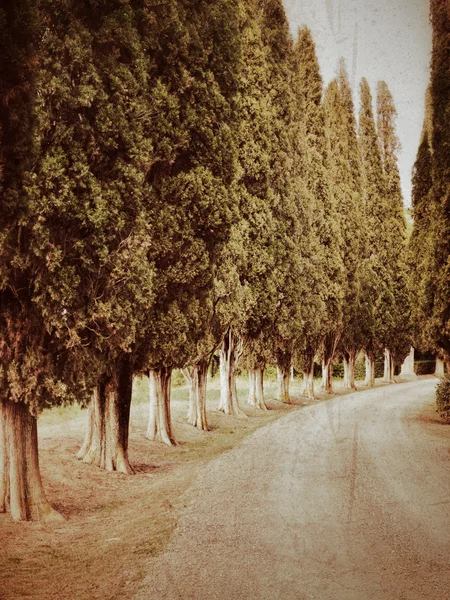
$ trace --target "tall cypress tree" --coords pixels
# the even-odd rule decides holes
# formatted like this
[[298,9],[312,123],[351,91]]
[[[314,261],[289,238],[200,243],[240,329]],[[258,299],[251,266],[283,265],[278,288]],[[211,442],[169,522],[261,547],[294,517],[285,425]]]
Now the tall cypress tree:
[[433,176],[432,199],[434,206],[436,222],[439,235],[435,237],[433,271],[436,283],[433,293],[432,334],[437,346],[443,349],[448,359],[450,355],[450,240],[450,118],[449,114],[450,96],[449,46],[450,34],[450,16],[448,2],[440,2],[432,0],[430,4],[433,33],[433,41],[431,65],[431,103]]
[[[214,307],[215,276],[224,245],[228,242],[235,211],[236,149],[235,145],[236,117],[233,104],[236,93],[240,59],[239,4],[232,0],[222,0],[218,3],[193,6],[185,1],[177,4],[182,42],[174,46],[169,43],[160,57],[160,64],[154,75],[159,79],[160,88],[176,109],[170,115],[166,126],[173,134],[172,139],[181,138],[185,142],[178,146],[170,140],[155,140],[156,159],[147,177],[149,199],[152,207],[152,222],[154,241],[149,253],[157,271],[157,301],[147,316],[148,321],[139,351],[141,368],[150,370],[151,407],[148,438],[173,443],[170,421],[169,397],[171,372],[174,367],[184,367],[197,357],[201,344],[201,331],[207,331]],[[165,11],[165,6],[154,10]]]
[[[146,229],[140,193],[135,193],[144,176],[145,145],[133,126],[136,105],[128,102],[117,103],[118,97],[101,64],[107,54],[110,66],[123,73],[127,57],[111,53],[111,38],[93,52],[93,23],[98,23],[96,10],[110,15],[118,6],[110,3],[108,9],[63,1],[47,1],[38,4],[39,41],[26,64],[40,67],[24,81],[33,120],[32,135],[22,156],[14,162],[24,176],[3,179],[3,197],[16,200],[16,215],[2,222],[3,248],[10,267],[3,271],[1,298],[2,370],[2,433],[8,452],[4,453],[1,468],[3,481],[9,461],[9,505],[14,519],[55,517],[45,500],[40,481],[37,451],[36,416],[43,407],[86,399],[96,380],[103,373],[118,351],[127,352],[137,330],[138,314],[148,308],[152,298],[152,268],[146,257]],[[3,116],[5,123],[14,115],[9,104]],[[4,174],[13,162],[6,157]],[[19,26],[24,27],[22,4]],[[119,77],[113,81],[119,88],[123,80]],[[118,382],[111,394],[118,396]],[[34,40],[27,30],[25,38]],[[128,368],[127,381],[132,381]]]
[[385,346],[385,341],[392,323],[390,316],[393,304],[393,296],[391,288],[389,257],[389,230],[386,226],[386,221],[390,211],[387,199],[387,189],[382,160],[381,149],[376,129],[372,105],[372,97],[367,81],[363,79],[360,86],[361,98],[361,106],[359,116],[359,140],[362,160],[364,193],[368,236],[368,254],[373,275],[372,285],[367,288],[371,293],[365,300],[373,306],[373,328],[368,333],[364,349],[368,358],[367,364],[370,368],[370,376],[367,381],[368,385],[373,385],[374,375],[373,366],[374,360]]
[[429,350],[440,354],[443,350],[438,348],[432,332],[433,314],[433,303],[436,281],[434,271],[434,250],[439,233],[437,207],[432,195],[433,179],[433,161],[431,144],[432,138],[431,98],[429,89],[426,95],[426,111],[421,139],[413,169],[412,178],[412,214],[414,222],[409,245],[410,289],[416,300],[412,305],[412,316],[414,332],[414,344],[423,351]]
[[272,247],[274,258],[276,319],[274,325],[273,355],[277,363],[279,387],[278,395],[280,400],[289,401],[289,378],[293,353],[298,341],[303,339],[303,311],[307,308],[302,303],[313,280],[312,264],[305,260],[311,253],[311,224],[313,207],[308,201],[309,195],[304,176],[304,169],[306,157],[305,136],[305,125],[301,115],[297,111],[294,89],[295,72],[292,40],[281,0],[271,0],[267,2],[259,2],[263,40],[268,49],[268,76],[272,89],[274,110],[273,127],[277,141],[272,158],[271,186],[274,194],[273,211],[275,229]]
[[343,288],[342,242],[338,220],[335,198],[330,185],[331,181],[329,177],[324,108],[322,103],[323,85],[313,40],[309,29],[305,27],[298,32],[298,39],[294,49],[298,86],[296,90],[298,101],[297,112],[303,116],[306,142],[303,176],[306,182],[312,209],[311,253],[306,259],[313,267],[311,273],[315,278],[305,293],[303,303],[311,308],[304,312],[304,340],[302,346],[296,348],[296,366],[303,371],[306,395],[312,395],[314,358],[321,350],[324,358],[325,388],[331,392],[332,381],[330,374],[336,341],[341,333]]
[[351,90],[344,64],[341,63],[338,78],[330,83],[326,91],[325,102],[328,148],[328,164],[338,213],[339,227],[343,240],[344,285],[343,324],[338,349],[343,357],[345,368],[345,386],[354,389],[354,368],[356,357],[363,347],[371,319],[370,305],[364,300],[363,291],[368,286],[367,275],[368,263],[366,253],[367,238],[362,181],[362,168],[357,136],[357,127]]
[[386,367],[385,378],[392,382],[394,371],[394,362],[400,363],[408,353],[411,343],[410,302],[408,290],[406,259],[406,223],[404,215],[404,208],[397,157],[397,152],[400,147],[395,129],[395,120],[397,115],[392,96],[386,83],[382,81],[377,84],[377,128],[381,146],[383,166],[386,183],[387,205],[387,212],[384,219],[384,227],[389,238],[387,242],[387,251],[392,299],[392,309],[390,313],[390,325],[385,338],[385,357]]
[[242,242],[242,252],[239,267],[239,277],[244,293],[241,314],[234,326],[243,341],[243,361],[249,373],[249,405],[265,410],[263,380],[265,364],[270,357],[270,350],[273,340],[273,327],[276,311],[273,299],[276,293],[276,287],[272,243],[274,231],[273,204],[275,198],[271,184],[273,154],[276,150],[276,141],[273,121],[276,116],[271,94],[271,84],[268,74],[268,48],[263,42],[257,2],[249,2],[242,31],[243,65],[240,80],[239,112],[240,116],[239,149],[240,176],[239,180],[240,198],[240,222],[239,231]]

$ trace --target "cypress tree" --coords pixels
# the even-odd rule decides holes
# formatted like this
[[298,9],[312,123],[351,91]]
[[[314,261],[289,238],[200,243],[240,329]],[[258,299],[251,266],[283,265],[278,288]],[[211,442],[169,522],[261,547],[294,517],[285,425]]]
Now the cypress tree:
[[436,228],[439,233],[434,239],[433,271],[435,279],[435,290],[433,290],[432,335],[436,345],[444,351],[448,360],[450,356],[450,250],[450,118],[449,114],[450,96],[449,46],[450,34],[450,16],[448,2],[440,2],[432,0],[430,6],[433,31],[433,42],[431,64],[431,102],[433,182],[432,199],[436,221]]
[[[36,415],[46,406],[87,399],[98,378],[105,372],[105,360],[109,363],[118,356],[118,351],[127,352],[137,329],[138,319],[132,316],[146,311],[152,298],[152,269],[147,260],[145,243],[146,229],[140,194],[134,191],[146,172],[136,156],[145,160],[146,150],[142,135],[136,136],[130,125],[134,120],[136,106],[125,102],[115,106],[117,99],[101,64],[106,55],[119,72],[121,61],[112,53],[110,38],[93,52],[93,32],[86,23],[98,22],[98,8],[66,2],[42,1],[37,12],[38,36],[25,34],[23,39],[36,40],[33,57],[27,57],[28,67],[37,66],[35,74],[22,73],[32,120],[21,120],[32,134],[14,162],[6,155],[4,174],[14,165],[22,173],[2,180],[2,196],[14,211],[2,222],[3,252],[1,260],[9,265],[2,273],[1,303],[2,365],[2,430],[8,453],[2,459],[2,481],[9,461],[9,505],[14,519],[55,517],[45,500],[40,481],[37,450]],[[119,389],[128,397],[122,373],[111,394],[117,398]],[[2,115],[2,122],[7,124],[14,114],[9,104]],[[22,3],[19,27],[24,27]],[[128,368],[127,381],[132,381]]]
[[393,381],[394,369],[394,362],[401,363],[409,351],[411,343],[410,304],[408,289],[406,258],[406,223],[404,215],[404,207],[397,158],[397,152],[400,146],[395,131],[395,120],[397,115],[392,96],[385,81],[380,81],[377,87],[377,128],[380,141],[386,186],[387,200],[387,212],[384,219],[384,228],[389,239],[387,243],[387,251],[392,299],[392,309],[389,314],[390,320],[385,339],[385,380]]
[[235,215],[235,114],[233,104],[237,89],[240,54],[239,23],[239,5],[232,0],[222,0],[218,3],[193,6],[179,1],[177,7],[180,31],[175,37],[182,42],[174,46],[169,43],[162,54],[159,68],[156,72],[162,92],[174,107],[164,128],[170,132],[169,138],[154,141],[156,159],[147,177],[149,200],[151,206],[153,243],[150,250],[150,257],[156,268],[156,302],[147,316],[148,322],[139,348],[141,369],[150,371],[150,391],[151,405],[148,438],[174,443],[170,422],[170,375],[174,367],[185,367],[198,357],[205,363],[206,357],[201,349],[202,337],[198,332],[207,331],[214,307],[215,275],[224,245],[228,242]]
[[365,213],[363,201],[362,176],[362,168],[357,136],[357,128],[351,91],[345,66],[341,63],[337,79],[331,82],[326,91],[325,102],[328,148],[328,162],[338,214],[339,227],[343,240],[343,252],[344,274],[343,278],[344,292],[342,333],[339,340],[338,351],[343,357],[346,375],[344,385],[350,388],[355,388],[354,375],[355,360],[365,342],[368,325],[370,321],[370,305],[365,302],[362,291],[367,287],[366,230]]
[[390,212],[387,200],[387,189],[381,154],[381,149],[375,125],[372,104],[372,98],[368,82],[363,79],[360,86],[361,98],[361,106],[359,116],[359,139],[363,170],[363,183],[368,235],[368,254],[373,278],[372,283],[367,289],[373,292],[365,299],[373,306],[373,327],[368,334],[364,348],[367,356],[367,365],[370,369],[370,376],[366,380],[367,385],[373,385],[374,380],[373,365],[375,359],[384,347],[391,323],[390,316],[393,304],[393,296],[391,286],[389,256],[389,230],[385,225],[386,219]]
[[242,310],[235,326],[243,341],[243,361],[249,373],[249,392],[248,403],[256,408],[267,409],[264,400],[263,376],[266,363],[270,358],[270,349],[273,339],[273,326],[275,318],[275,306],[273,299],[276,292],[274,277],[274,261],[271,247],[274,231],[273,207],[274,195],[271,184],[272,170],[271,162],[276,146],[273,124],[275,113],[271,95],[271,83],[268,76],[268,47],[263,43],[257,3],[248,3],[242,34],[243,64],[240,80],[240,91],[239,112],[240,116],[239,141],[239,154],[240,176],[239,180],[240,198],[240,231],[242,252],[238,270],[243,292]]
[[432,332],[434,291],[436,284],[434,270],[434,250],[438,233],[438,216],[436,212],[437,207],[432,197],[433,175],[433,164],[431,142],[432,138],[431,105],[430,89],[426,95],[426,111],[421,139],[412,173],[412,214],[414,223],[409,245],[410,289],[416,300],[412,305],[412,318],[414,330],[414,345],[424,351],[431,351],[439,354],[443,350],[438,348]]
[[427,95],[425,120],[422,137],[413,171],[413,205],[414,225],[410,243],[412,270],[411,284],[413,293],[418,297],[414,306],[415,336],[424,347],[444,356],[446,361],[450,361],[450,344],[449,340],[450,316],[450,275],[448,258],[450,254],[450,164],[449,153],[450,149],[449,94],[450,87],[449,56],[449,18],[448,3],[432,0],[430,4],[430,12],[433,31],[430,86]]
[[328,392],[332,391],[331,367],[336,343],[341,331],[343,288],[343,272],[341,240],[334,195],[330,185],[325,128],[325,114],[322,102],[323,86],[313,40],[309,29],[305,27],[299,31],[295,51],[295,63],[297,71],[298,113],[303,115],[306,138],[305,163],[303,174],[309,194],[309,202],[312,206],[311,253],[306,259],[312,268],[311,273],[313,280],[306,290],[302,303],[309,306],[309,310],[304,312],[304,339],[301,347],[296,348],[296,367],[303,371],[305,385],[304,394],[312,396],[314,357],[322,350],[324,360],[325,386]]
[[313,207],[308,203],[309,194],[304,180],[304,167],[306,158],[305,125],[301,115],[297,113],[294,89],[295,72],[292,40],[281,0],[271,0],[267,2],[260,2],[261,23],[263,40],[268,48],[268,78],[272,87],[273,103],[275,111],[273,122],[274,133],[277,140],[272,159],[271,185],[274,194],[273,211],[275,229],[273,239],[272,249],[274,260],[276,318],[274,323],[273,356],[277,363],[279,388],[278,399],[289,403],[289,380],[293,353],[298,341],[303,339],[303,311],[306,307],[302,302],[307,289],[311,287],[312,266],[305,258],[311,255],[311,224]]

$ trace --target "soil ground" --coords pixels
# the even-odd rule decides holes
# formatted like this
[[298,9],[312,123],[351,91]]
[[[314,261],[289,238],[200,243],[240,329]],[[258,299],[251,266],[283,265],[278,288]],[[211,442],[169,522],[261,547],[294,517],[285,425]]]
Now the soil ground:
[[[207,407],[210,432],[199,432],[186,423],[188,391],[185,387],[175,388],[172,393],[172,413],[177,446],[171,448],[162,444],[148,441],[145,437],[147,422],[147,383],[144,377],[135,381],[131,421],[130,458],[137,475],[131,476],[105,472],[76,460],[75,455],[83,440],[87,412],[77,407],[48,411],[41,416],[39,424],[40,456],[44,484],[50,503],[67,518],[63,524],[12,523],[8,515],[0,515],[0,600],[95,600],[125,600],[133,597],[147,574],[149,562],[165,549],[188,501],[189,490],[210,461],[239,444],[244,438],[282,416],[315,402],[300,397],[300,380],[292,384],[293,404],[287,405],[274,400],[275,382],[266,382],[266,394],[270,411],[263,413],[246,405],[247,390],[245,381],[239,381],[240,404],[250,418],[240,419],[226,416],[216,410],[219,398],[218,379],[209,383]],[[319,394],[318,402],[328,398]],[[340,382],[335,385],[339,394]]]

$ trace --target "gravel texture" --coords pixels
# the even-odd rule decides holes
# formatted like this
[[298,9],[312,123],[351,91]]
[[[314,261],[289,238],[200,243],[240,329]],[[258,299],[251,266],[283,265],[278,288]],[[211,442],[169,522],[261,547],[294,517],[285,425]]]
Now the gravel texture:
[[152,560],[137,600],[304,600],[450,600],[450,428],[436,421],[433,405],[436,378],[387,386],[334,399],[304,408],[258,431],[236,448],[208,464],[189,495],[195,499],[186,508],[176,532],[165,553]]

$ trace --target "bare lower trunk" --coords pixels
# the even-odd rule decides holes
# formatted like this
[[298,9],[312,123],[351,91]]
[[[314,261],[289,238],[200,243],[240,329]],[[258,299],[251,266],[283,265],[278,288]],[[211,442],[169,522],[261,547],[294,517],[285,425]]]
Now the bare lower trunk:
[[321,387],[325,392],[329,394],[333,394],[333,388],[332,365],[332,358],[327,359],[322,361],[322,382]]
[[436,363],[434,375],[438,377],[443,378],[445,374],[445,363],[443,359],[439,357],[436,357]]
[[256,376],[255,369],[249,367],[248,372],[248,381],[249,387],[248,404],[252,406],[254,406],[255,402],[256,392]]
[[326,335],[323,341],[322,377],[322,382],[321,389],[329,394],[333,394],[333,362],[339,340],[341,336],[341,331],[333,331]]
[[130,362],[127,358],[119,366],[116,373],[112,377],[104,378],[94,391],[88,409],[88,423],[84,443],[76,457],[86,463],[95,465],[108,471],[115,471],[131,475],[134,471],[129,462],[128,455],[128,444],[133,372]]
[[303,372],[303,383],[302,396],[305,396],[305,398],[309,398],[313,401],[316,397],[314,393],[314,359],[310,365],[308,370]]
[[400,376],[402,379],[413,380],[417,377],[415,373],[414,366],[414,347],[410,347],[410,352],[403,362],[401,367]]
[[207,381],[208,361],[205,360],[198,363],[189,369],[189,377],[184,376],[189,380],[189,399],[188,422],[199,430],[207,431],[208,429],[206,414],[206,395]]
[[343,383],[344,389],[351,389],[356,390],[355,377],[355,373],[356,353],[350,352],[345,353],[343,360],[344,360],[344,381]]
[[262,410],[267,410],[267,407],[264,401],[264,384],[263,380],[264,372],[264,366],[259,366],[254,369],[249,369],[249,383],[250,385],[248,402],[252,407],[258,408]]
[[394,366],[392,356],[389,350],[385,347],[384,354],[384,372],[383,381],[387,383],[394,383]]
[[220,352],[220,370],[221,392],[219,410],[226,414],[246,418],[245,413],[240,409],[238,401],[236,382],[236,371],[239,359],[242,353],[242,345],[240,341],[237,346],[231,328],[225,336]]
[[0,400],[0,513],[6,512],[8,506],[9,490],[9,480],[8,457],[6,418],[6,404]]
[[278,400],[285,403],[291,403],[290,396],[290,368],[286,368],[282,366],[278,365],[277,368]]
[[365,378],[364,385],[367,387],[374,387],[375,383],[375,363],[374,359],[369,356],[369,355],[365,353]]
[[303,371],[303,384],[302,395],[310,399],[315,399],[314,386],[314,357],[309,361],[309,365],[306,365],[307,369]]
[[169,367],[162,367],[149,370],[149,422],[146,437],[151,440],[155,441],[159,441],[171,446],[175,444],[175,440],[173,435],[171,426],[170,403],[170,394],[172,369]]
[[9,510],[14,521],[31,520],[43,521],[56,520],[64,520],[62,516],[51,507],[46,498],[43,487],[40,473],[38,451],[37,418],[31,414],[28,405],[7,401],[0,401],[0,508],[2,512]]

